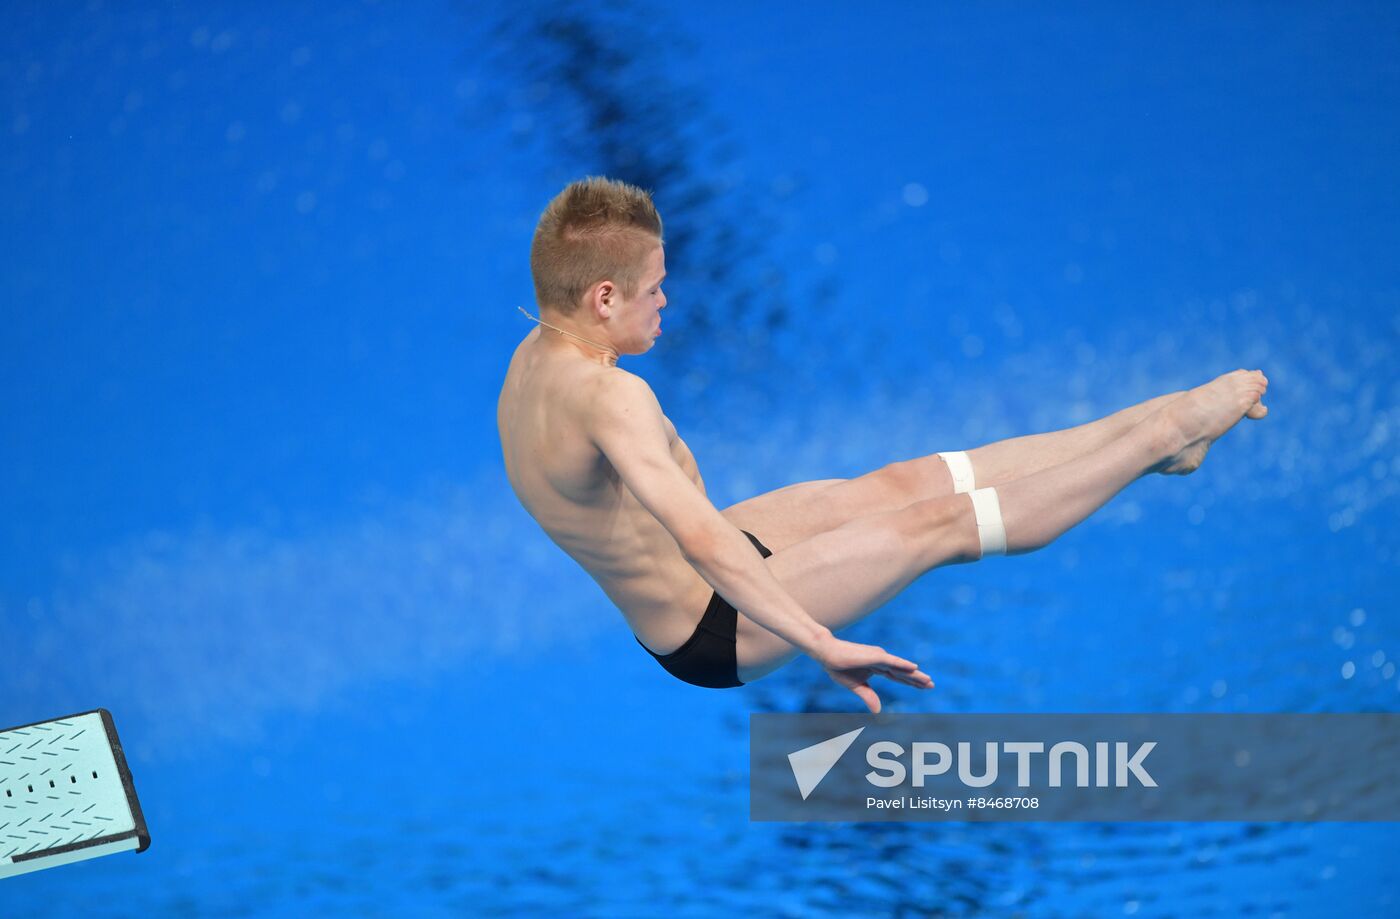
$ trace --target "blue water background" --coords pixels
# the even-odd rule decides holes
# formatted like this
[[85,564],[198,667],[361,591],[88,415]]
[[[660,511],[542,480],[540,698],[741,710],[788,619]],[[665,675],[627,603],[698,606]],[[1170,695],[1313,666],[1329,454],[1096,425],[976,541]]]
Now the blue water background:
[[603,915],[1396,915],[1394,825],[766,825],[747,822],[747,714],[856,707],[806,659],[739,692],[703,692],[673,681],[639,650],[604,597],[513,501],[500,466],[493,407],[507,359],[527,327],[529,237],[541,207],[571,178],[672,164],[657,199],[668,226],[668,331],[651,354],[622,364],[649,379],[694,452],[717,507],[802,479],[857,475],[890,461],[1078,423],[1242,365],[1267,371],[1271,416],[1230,433],[1192,478],[1142,480],[1043,553],[933,572],[848,634],[918,659],[939,683],[931,694],[883,690],[888,711],[1395,711],[1400,704],[1397,546],[1400,469],[1400,11],[1395,6],[887,4],[577,5],[572,15],[611,30],[599,98],[637,102],[604,124],[561,85],[558,47],[519,42],[549,17],[549,6],[349,4],[11,4],[0,56],[0,727],[105,705],[116,714],[154,839],[152,849],[13,879],[0,886],[0,917]]

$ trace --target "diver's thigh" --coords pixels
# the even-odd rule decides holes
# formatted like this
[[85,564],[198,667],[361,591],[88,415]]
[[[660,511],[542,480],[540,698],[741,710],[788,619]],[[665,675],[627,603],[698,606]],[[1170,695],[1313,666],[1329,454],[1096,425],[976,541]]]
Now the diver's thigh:
[[[932,567],[976,560],[980,553],[975,518],[967,494],[922,500],[899,509],[869,514],[774,552],[766,561],[774,576],[813,619],[837,632],[885,604]],[[736,639],[741,681],[749,682],[791,660],[798,653],[787,642],[743,615],[740,611]]]
[[777,552],[866,516],[899,509],[927,495],[915,487],[910,463],[893,463],[856,478],[844,479],[827,479],[803,482],[750,498],[723,510],[722,514],[738,527],[752,533],[772,551]]
[[736,526],[752,533],[766,546],[775,552],[831,527],[831,510],[821,498],[830,487],[847,480],[833,478],[796,483],[740,501],[722,510],[722,515]]

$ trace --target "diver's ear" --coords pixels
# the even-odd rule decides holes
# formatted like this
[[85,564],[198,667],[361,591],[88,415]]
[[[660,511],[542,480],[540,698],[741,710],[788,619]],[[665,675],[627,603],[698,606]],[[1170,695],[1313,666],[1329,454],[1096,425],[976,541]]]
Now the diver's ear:
[[609,281],[602,281],[593,293],[593,307],[599,318],[605,320],[609,318],[617,288]]

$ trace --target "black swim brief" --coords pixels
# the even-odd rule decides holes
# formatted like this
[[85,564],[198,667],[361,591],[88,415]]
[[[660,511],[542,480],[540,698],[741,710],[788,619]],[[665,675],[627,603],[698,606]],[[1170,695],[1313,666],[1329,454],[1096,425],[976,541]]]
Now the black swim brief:
[[[730,688],[744,685],[737,677],[736,639],[737,625],[737,610],[715,591],[701,620],[693,633],[682,646],[669,654],[659,655],[642,645],[670,673],[685,682],[707,688]],[[764,559],[774,554],[752,534],[742,530]]]

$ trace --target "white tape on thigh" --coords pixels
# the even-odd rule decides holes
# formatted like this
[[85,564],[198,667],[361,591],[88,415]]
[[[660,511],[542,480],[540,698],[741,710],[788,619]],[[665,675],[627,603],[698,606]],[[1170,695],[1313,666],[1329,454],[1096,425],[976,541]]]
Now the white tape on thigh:
[[983,557],[1006,554],[1006,535],[995,487],[985,487],[973,490],[970,494],[973,506]]
[[942,452],[935,454],[943,459],[952,476],[954,488],[954,494],[968,493],[975,489],[975,482],[972,464],[966,452],[962,451]]

